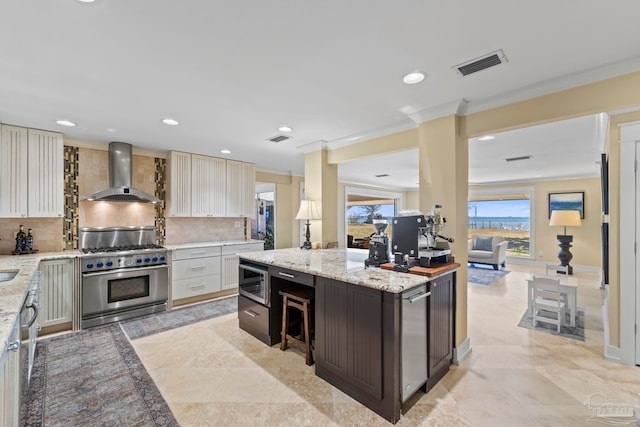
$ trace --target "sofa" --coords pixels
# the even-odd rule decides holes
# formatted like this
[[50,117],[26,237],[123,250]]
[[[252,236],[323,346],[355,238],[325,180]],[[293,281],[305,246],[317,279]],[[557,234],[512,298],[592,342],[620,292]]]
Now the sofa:
[[506,257],[506,250],[508,243],[502,236],[490,236],[476,235],[468,240],[468,263],[473,264],[483,264],[492,265],[495,270],[499,270],[499,266],[505,267]]

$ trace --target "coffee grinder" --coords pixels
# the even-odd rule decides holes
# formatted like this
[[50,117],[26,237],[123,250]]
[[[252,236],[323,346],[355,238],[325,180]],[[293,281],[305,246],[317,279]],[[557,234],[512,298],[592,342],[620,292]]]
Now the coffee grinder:
[[365,266],[374,266],[378,267],[382,264],[389,262],[389,239],[386,230],[388,226],[388,221],[385,219],[374,219],[373,222],[376,232],[370,236],[369,247],[369,256],[365,261]]

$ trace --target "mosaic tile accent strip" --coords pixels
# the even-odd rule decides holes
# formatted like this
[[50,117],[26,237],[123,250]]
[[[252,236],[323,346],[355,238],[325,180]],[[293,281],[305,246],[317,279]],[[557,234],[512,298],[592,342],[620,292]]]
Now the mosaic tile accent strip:
[[156,212],[155,217],[156,237],[158,245],[164,245],[166,238],[165,198],[166,192],[166,159],[160,158],[155,158],[155,180],[156,186],[154,195],[163,202],[155,204],[155,210]]
[[64,146],[64,182],[65,214],[63,224],[63,233],[64,249],[69,250],[78,249],[78,229],[79,207],[78,172],[79,149],[76,147]]

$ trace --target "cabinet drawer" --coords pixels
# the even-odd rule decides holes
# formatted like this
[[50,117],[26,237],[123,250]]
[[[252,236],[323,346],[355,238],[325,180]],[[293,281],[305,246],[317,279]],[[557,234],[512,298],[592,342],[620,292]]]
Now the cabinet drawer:
[[172,260],[172,276],[173,280],[177,280],[219,274],[221,269],[220,262],[220,257],[209,257],[205,258],[199,258],[183,260]]
[[252,333],[265,337],[269,336],[269,309],[263,305],[241,296],[238,297],[238,315],[240,327]]
[[221,246],[205,246],[201,247],[197,247],[178,249],[174,250],[173,255],[173,260],[178,260],[198,258],[206,257],[217,256],[221,255]]
[[226,245],[222,247],[222,255],[236,254],[244,252],[262,251],[264,247],[264,243],[245,243],[243,244]]
[[200,277],[175,280],[172,281],[172,299],[175,300],[200,295],[220,291],[221,289],[221,280],[220,275],[209,275]]
[[310,286],[314,286],[314,275],[304,273],[297,271],[277,267],[269,266],[269,272],[270,276],[275,277],[293,282],[299,284]]

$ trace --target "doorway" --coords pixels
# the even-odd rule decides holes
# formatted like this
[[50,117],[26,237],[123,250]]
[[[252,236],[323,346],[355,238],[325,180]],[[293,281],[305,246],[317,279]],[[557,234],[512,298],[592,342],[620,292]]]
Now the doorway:
[[275,249],[275,195],[276,187],[274,183],[256,183],[256,188],[254,202],[254,217],[252,221],[251,238],[264,241],[264,250]]

